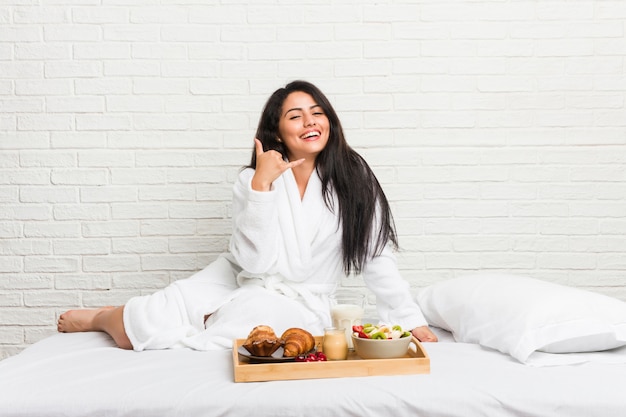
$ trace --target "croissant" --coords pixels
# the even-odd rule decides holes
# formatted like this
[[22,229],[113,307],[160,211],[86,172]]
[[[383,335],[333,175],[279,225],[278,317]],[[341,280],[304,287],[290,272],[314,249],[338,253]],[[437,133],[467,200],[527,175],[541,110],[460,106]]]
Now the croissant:
[[280,336],[284,343],[284,352],[283,356],[288,357],[294,357],[311,351],[315,346],[315,340],[312,334],[305,330],[300,328],[289,328]]
[[265,357],[270,356],[282,345],[282,340],[278,339],[273,329],[269,326],[263,325],[259,325],[252,329],[243,345],[244,348],[251,354],[255,356],[261,356]]

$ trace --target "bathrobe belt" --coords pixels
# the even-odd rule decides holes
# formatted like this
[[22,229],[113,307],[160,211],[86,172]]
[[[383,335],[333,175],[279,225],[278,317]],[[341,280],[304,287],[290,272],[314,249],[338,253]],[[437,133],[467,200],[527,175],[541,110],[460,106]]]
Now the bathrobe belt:
[[256,285],[261,286],[268,290],[278,293],[293,299],[301,298],[310,310],[311,310],[322,319],[324,323],[330,323],[331,319],[329,309],[329,296],[335,289],[337,285],[327,284],[322,284],[300,283],[286,280],[284,277],[278,274],[270,274],[261,276],[249,274],[242,270],[237,276],[237,282],[240,287],[251,285]]

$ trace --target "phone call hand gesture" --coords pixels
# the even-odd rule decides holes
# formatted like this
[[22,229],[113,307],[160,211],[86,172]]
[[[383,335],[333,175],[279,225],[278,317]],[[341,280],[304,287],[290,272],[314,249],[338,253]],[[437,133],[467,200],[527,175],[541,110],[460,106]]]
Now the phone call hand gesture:
[[252,180],[252,189],[259,191],[269,191],[274,180],[275,180],[284,172],[288,169],[293,168],[303,163],[306,160],[303,158],[292,162],[288,162],[284,160],[280,152],[274,150],[264,151],[262,144],[256,137],[255,139],[256,159],[256,170]]

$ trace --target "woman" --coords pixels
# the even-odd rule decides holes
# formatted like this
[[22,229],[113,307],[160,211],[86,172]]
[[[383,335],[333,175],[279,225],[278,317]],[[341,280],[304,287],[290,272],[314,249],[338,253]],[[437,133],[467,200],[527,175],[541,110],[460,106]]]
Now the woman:
[[410,295],[408,283],[401,278],[392,249],[398,245],[389,204],[370,167],[346,142],[338,117],[328,100],[318,88],[308,82],[295,81],[273,93],[265,105],[257,131],[250,165],[240,173],[233,192],[233,232],[228,252],[189,279],[178,281],[152,295],[132,298],[125,306],[100,308],[95,310],[70,310],[60,316],[58,327],[59,332],[100,331],[108,332],[120,348],[140,350],[186,346],[201,350],[232,347],[232,339],[245,337],[256,324],[269,324],[279,332],[289,327],[302,327],[317,335],[330,324],[329,299],[343,277],[349,274],[361,274],[367,286],[375,294],[380,321],[409,328],[420,341],[436,341],[419,308]]

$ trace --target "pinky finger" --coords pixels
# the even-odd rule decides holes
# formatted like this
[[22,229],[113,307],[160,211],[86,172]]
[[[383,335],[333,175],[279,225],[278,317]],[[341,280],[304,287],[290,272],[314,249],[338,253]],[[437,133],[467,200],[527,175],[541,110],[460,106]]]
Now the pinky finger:
[[300,159],[295,161],[293,161],[288,164],[288,168],[293,168],[302,164],[305,160],[305,158]]

